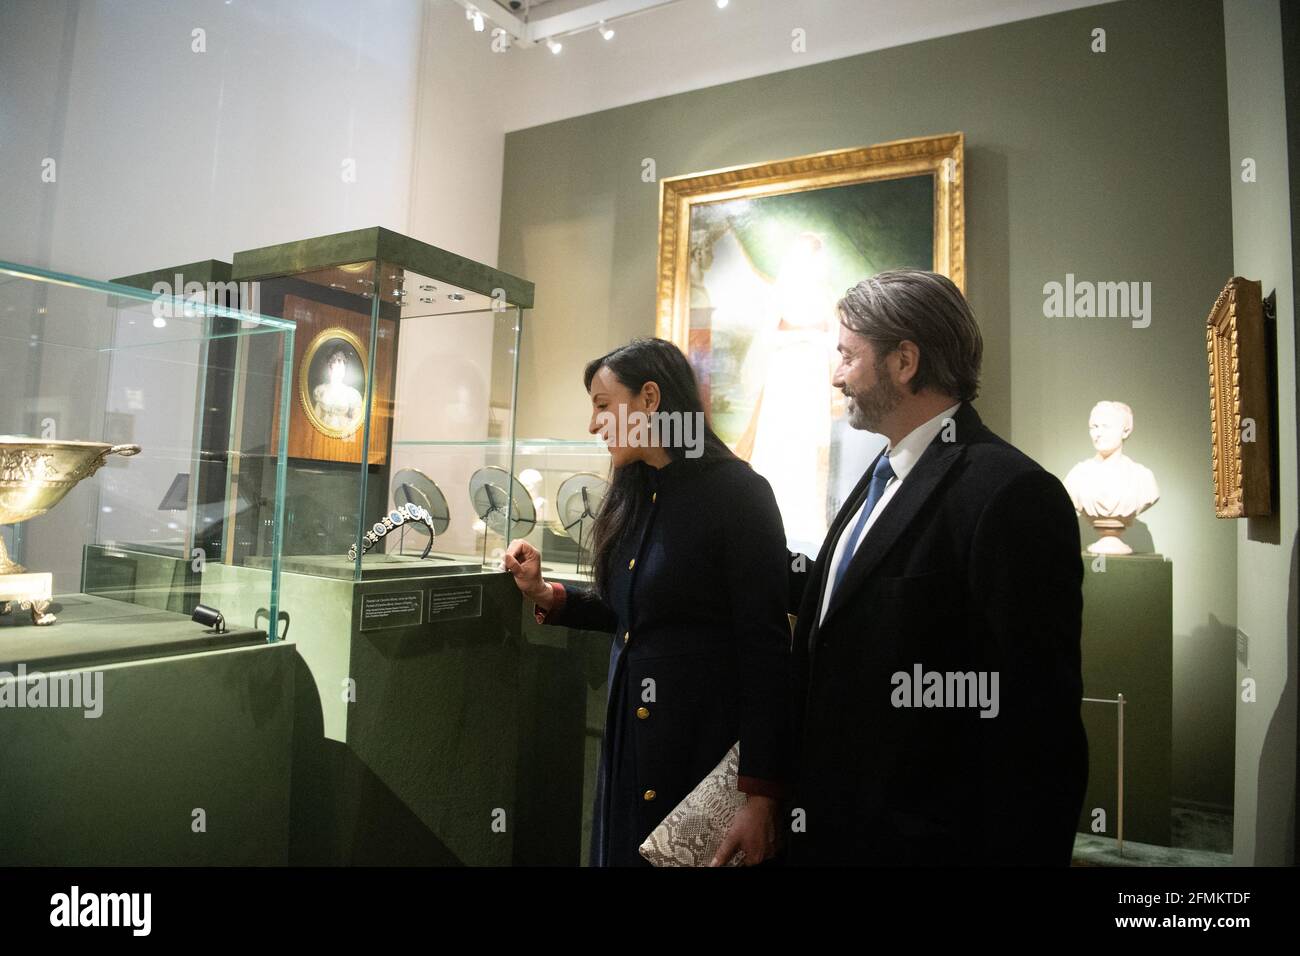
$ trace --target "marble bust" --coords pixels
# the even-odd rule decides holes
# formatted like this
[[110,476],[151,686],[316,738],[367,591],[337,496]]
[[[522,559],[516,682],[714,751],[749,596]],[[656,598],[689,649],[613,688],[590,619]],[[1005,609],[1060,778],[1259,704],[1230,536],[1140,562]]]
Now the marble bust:
[[1122,450],[1123,443],[1133,432],[1133,413],[1129,406],[1121,402],[1101,401],[1093,407],[1089,420],[1090,437],[1097,454],[1075,465],[1066,476],[1065,485],[1077,512],[1088,517],[1101,537],[1087,548],[1090,553],[1116,555],[1131,554],[1132,550],[1120,537],[1137,515],[1159,501],[1159,490],[1153,473],[1124,454]]

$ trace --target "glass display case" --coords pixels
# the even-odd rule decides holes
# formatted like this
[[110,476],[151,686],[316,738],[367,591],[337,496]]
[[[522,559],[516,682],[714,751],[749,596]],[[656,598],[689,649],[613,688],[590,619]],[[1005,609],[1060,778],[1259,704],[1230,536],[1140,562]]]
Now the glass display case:
[[[533,283],[384,229],[374,228],[235,253],[232,278],[255,289],[259,311],[292,321],[297,330],[289,360],[287,412],[273,423],[273,432],[287,435],[283,568],[294,573],[357,581],[409,576],[462,574],[497,568],[501,550],[523,519],[530,497],[520,491],[513,454],[515,397],[524,309],[532,307]],[[257,360],[269,369],[285,357],[268,349]]]
[[436,515],[432,542],[424,525],[405,523],[383,541],[383,554],[392,562],[416,561],[427,547],[431,558],[451,563],[468,561],[476,571],[483,562],[495,569],[509,540],[524,537],[542,553],[544,573],[569,579],[590,580],[591,531],[607,488],[610,455],[601,440],[577,441],[517,438],[513,444],[499,439],[480,442],[395,441],[392,451],[393,465],[388,504],[390,511],[413,500]]
[[[249,356],[293,352],[293,323],[228,307],[206,287],[167,295],[0,262],[0,517],[0,621],[0,658],[24,660],[147,655],[155,650],[273,640],[277,637],[280,530],[284,505],[282,486],[286,443],[272,428],[288,397],[279,395],[287,362],[251,363]],[[243,576],[246,555],[257,555],[271,573]],[[220,422],[208,413],[213,407],[225,410]]]
[[520,479],[533,496],[538,521],[528,540],[542,553],[545,574],[570,580],[591,581],[592,531],[609,486],[611,457],[603,441],[593,438],[585,441],[530,439],[516,441],[515,463]]

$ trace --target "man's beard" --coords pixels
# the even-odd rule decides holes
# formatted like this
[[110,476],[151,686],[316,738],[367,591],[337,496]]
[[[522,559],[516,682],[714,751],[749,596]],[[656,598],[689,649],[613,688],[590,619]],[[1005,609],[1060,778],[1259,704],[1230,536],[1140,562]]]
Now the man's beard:
[[887,377],[883,368],[878,368],[876,383],[865,392],[846,393],[847,405],[846,416],[851,428],[879,433],[885,417],[897,407],[903,398],[902,394]]

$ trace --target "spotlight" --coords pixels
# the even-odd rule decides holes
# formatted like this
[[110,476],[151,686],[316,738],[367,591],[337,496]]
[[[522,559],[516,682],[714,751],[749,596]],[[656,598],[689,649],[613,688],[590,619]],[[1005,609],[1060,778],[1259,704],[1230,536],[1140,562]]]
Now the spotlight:
[[716,5],[718,9],[725,9],[729,4],[729,0],[716,0]]
[[195,608],[192,614],[192,621],[206,627],[212,628],[218,634],[226,632],[224,617],[219,610],[199,603]]
[[600,25],[599,30],[602,37],[607,41],[612,40],[615,35],[615,31],[611,28],[607,26],[602,22]]
[[548,49],[554,54],[557,55],[562,51],[562,44],[553,39],[549,39],[546,41]]

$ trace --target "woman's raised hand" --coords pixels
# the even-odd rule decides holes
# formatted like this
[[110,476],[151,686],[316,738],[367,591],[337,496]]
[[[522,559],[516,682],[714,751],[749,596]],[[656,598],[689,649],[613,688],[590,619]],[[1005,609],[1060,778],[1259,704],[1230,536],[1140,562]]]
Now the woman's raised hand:
[[517,539],[511,542],[504,555],[505,570],[511,574],[517,587],[525,597],[548,610],[553,596],[551,587],[541,576],[541,553],[524,539]]

